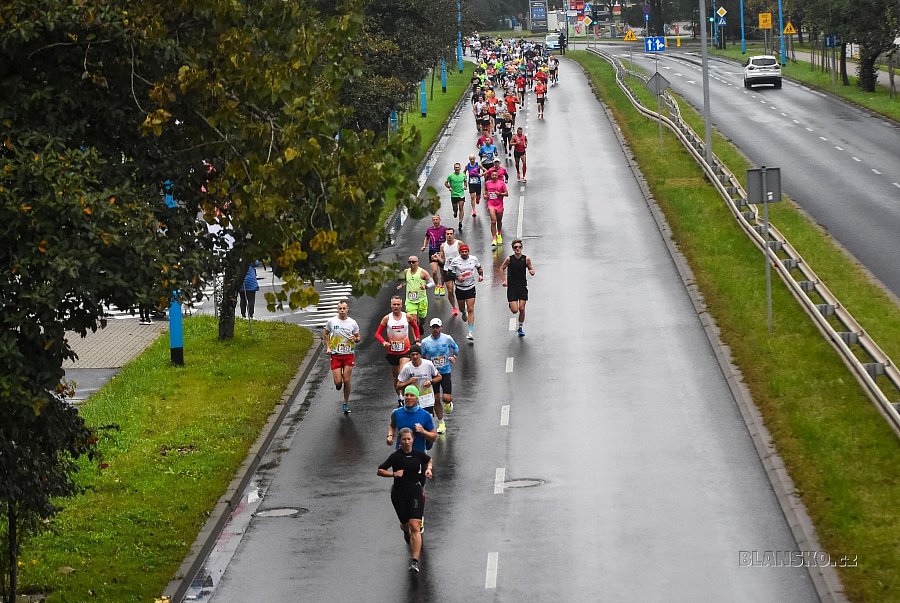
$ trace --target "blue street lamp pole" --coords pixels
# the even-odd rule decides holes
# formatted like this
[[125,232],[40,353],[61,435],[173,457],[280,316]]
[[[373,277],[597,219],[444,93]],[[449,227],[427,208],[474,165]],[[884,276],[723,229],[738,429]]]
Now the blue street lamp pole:
[[781,60],[781,64],[784,66],[786,63],[786,59],[784,37],[783,8],[782,4],[782,0],[778,0],[779,22],[780,51]]
[[426,90],[426,85],[424,77],[421,81],[420,90],[420,103],[421,117],[427,117]]
[[744,0],[740,0],[740,11],[741,33],[741,46],[742,54],[746,54],[746,41],[745,34],[744,11]]
[[712,22],[713,26],[713,44],[715,48],[718,48],[718,24],[716,20],[716,0],[712,0],[712,10],[713,18]]
[[447,93],[447,74],[446,61],[442,56],[441,61],[441,75],[442,93]]
[[461,0],[457,0],[457,22],[458,30],[457,51],[458,67],[459,73],[463,73],[463,52],[461,32],[461,15],[462,17],[461,8]]

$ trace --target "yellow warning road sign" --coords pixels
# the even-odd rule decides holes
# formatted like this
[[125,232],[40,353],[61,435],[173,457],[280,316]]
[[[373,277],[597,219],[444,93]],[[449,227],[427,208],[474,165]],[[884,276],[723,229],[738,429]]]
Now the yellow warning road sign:
[[772,13],[759,13],[759,29],[765,29],[772,30]]
[[624,41],[637,41],[637,39],[632,29],[629,29],[626,33],[624,39]]
[[789,21],[782,32],[786,35],[793,35],[797,34],[797,31],[790,21]]

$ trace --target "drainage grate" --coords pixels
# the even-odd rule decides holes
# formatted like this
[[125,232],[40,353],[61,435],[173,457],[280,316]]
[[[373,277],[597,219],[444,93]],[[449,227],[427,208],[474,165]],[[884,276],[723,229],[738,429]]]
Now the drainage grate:
[[545,480],[529,478],[523,478],[519,479],[516,479],[503,482],[503,489],[516,488],[525,488],[539,486],[545,484]]
[[302,508],[275,508],[256,512],[253,516],[258,517],[268,518],[275,517],[294,517],[308,513],[310,509]]

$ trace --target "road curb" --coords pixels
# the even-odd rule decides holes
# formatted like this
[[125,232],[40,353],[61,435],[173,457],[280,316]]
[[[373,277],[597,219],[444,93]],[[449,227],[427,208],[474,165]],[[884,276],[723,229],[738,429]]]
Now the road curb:
[[225,524],[234,510],[241,502],[243,493],[253,476],[290,410],[296,397],[305,383],[323,349],[315,335],[310,348],[293,377],[286,387],[254,444],[250,447],[244,460],[224,492],[209,514],[207,521],[201,529],[175,575],[163,592],[163,599],[180,603],[214,546]]
[[[605,103],[597,97],[611,124],[635,179],[639,186],[675,267],[683,283],[723,375],[744,421],[747,429],[788,525],[800,551],[823,551],[814,526],[791,478],[779,454],[747,387],[744,383],[740,369],[732,363],[730,348],[721,340],[716,321],[709,312],[687,260],[677,247],[671,230],[662,211],[656,202],[612,113]],[[809,566],[807,570],[819,600],[825,602],[843,602],[848,601],[839,577],[834,568]]]

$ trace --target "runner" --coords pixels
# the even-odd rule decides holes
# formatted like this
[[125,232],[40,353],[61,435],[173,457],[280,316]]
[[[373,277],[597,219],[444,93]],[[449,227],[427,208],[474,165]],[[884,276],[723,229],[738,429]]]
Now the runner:
[[518,337],[524,337],[525,333],[523,328],[525,320],[525,309],[528,297],[526,269],[531,276],[536,275],[531,259],[522,253],[523,244],[521,239],[516,239],[511,243],[514,253],[505,259],[500,268],[502,279],[502,285],[507,288],[507,297],[510,311],[514,314],[518,313],[517,328]]
[[446,179],[444,185],[450,192],[450,199],[454,218],[458,218],[458,229],[462,233],[463,223],[463,217],[467,178],[466,175],[461,173],[462,166],[458,162],[454,164],[454,171]]
[[474,341],[475,295],[476,297],[475,283],[483,281],[483,269],[476,256],[470,256],[468,244],[459,244],[459,256],[449,261],[447,265],[447,271],[455,282],[456,288],[456,297],[460,302],[464,302],[465,306],[462,310],[462,318],[468,322],[467,340]]
[[[440,296],[445,293],[442,277],[442,269],[439,269],[440,255],[440,246],[446,239],[446,233],[447,227],[441,225],[441,220],[440,215],[436,214],[432,217],[432,226],[427,229],[421,250],[424,251],[428,249],[428,256],[430,263],[432,279],[435,284],[435,295]],[[426,313],[419,316],[424,319],[427,313],[427,303],[424,309]]]
[[430,322],[431,336],[424,338],[420,346],[424,357],[432,362],[441,375],[440,381],[434,383],[435,396],[440,396],[437,402],[438,406],[443,402],[443,412],[448,413],[453,411],[452,384],[452,367],[458,357],[459,351],[458,345],[452,337],[441,332],[442,322],[440,318],[433,318]]
[[[526,152],[527,146],[527,138],[524,133],[523,128],[519,127],[515,135],[513,136],[512,143],[514,151],[514,156],[518,180],[526,182],[527,164]],[[521,163],[521,172],[520,169],[520,161]]]
[[428,307],[427,289],[434,287],[435,283],[428,271],[420,267],[418,257],[412,254],[408,259],[408,268],[403,270],[397,289],[400,290],[406,287],[406,295],[405,312],[417,323],[418,331],[422,332],[422,323],[427,315]]
[[550,78],[551,84],[558,84],[558,75],[559,61],[556,57],[552,57],[549,60]]
[[498,175],[498,179],[504,182],[508,183],[509,177],[508,172],[505,167],[501,166],[501,161],[498,157],[494,160],[494,164],[485,174],[486,178],[490,179],[492,173],[497,171]]
[[401,525],[405,541],[408,543],[411,557],[409,569],[411,574],[417,575],[419,571],[419,558],[422,546],[421,524],[424,516],[425,500],[424,487],[425,479],[433,478],[433,462],[427,453],[413,449],[414,438],[412,428],[402,428],[399,433],[400,445],[378,468],[377,474],[382,477],[394,478],[391,490],[391,501]]
[[391,414],[387,435],[387,445],[399,447],[399,441],[395,442],[395,432],[406,427],[413,431],[413,448],[422,452],[430,449],[437,437],[432,417],[429,413],[420,407],[418,403],[419,397],[418,389],[413,385],[405,387],[403,391],[403,401],[400,408],[394,409]]
[[489,178],[485,183],[485,195],[487,199],[487,205],[491,220],[492,248],[502,244],[502,222],[504,207],[504,197],[507,197],[509,193],[505,182],[499,178],[500,172],[496,169],[489,172]]
[[474,154],[469,156],[469,162],[465,167],[466,174],[468,182],[468,188],[470,195],[470,199],[472,214],[472,218],[476,217],[476,205],[480,203],[482,188],[482,180],[483,170],[480,165],[476,162],[476,158]]
[[398,406],[403,404],[403,398],[396,387],[397,377],[402,366],[409,361],[408,354],[410,347],[410,329],[412,333],[412,341],[419,342],[420,332],[417,322],[403,311],[403,302],[400,296],[391,297],[391,312],[382,319],[376,332],[375,337],[386,350],[386,359],[390,367],[392,376],[392,386],[396,390],[398,398]]
[[504,99],[506,110],[511,116],[511,125],[514,126],[518,107],[520,100],[518,96],[512,93],[514,92],[510,88]]
[[413,345],[410,350],[410,362],[406,363],[398,375],[398,390],[410,385],[415,385],[419,391],[419,406],[429,412],[435,415],[438,421],[437,430],[439,434],[445,433],[446,428],[443,418],[443,408],[439,401],[435,409],[435,402],[436,398],[434,386],[442,380],[442,376],[430,360],[423,359],[420,345]]
[[547,95],[547,85],[543,82],[539,82],[535,87],[535,96],[537,104],[538,112],[538,119],[544,119],[544,107]]
[[525,102],[525,94],[527,82],[526,78],[524,74],[524,66],[519,65],[522,72],[516,77],[516,88],[519,99],[520,104],[524,106]]
[[344,389],[342,410],[345,415],[350,413],[349,401],[351,388],[350,383],[353,368],[355,364],[355,346],[361,339],[359,326],[355,320],[348,317],[348,301],[340,300],[337,306],[337,316],[329,319],[324,326],[322,334],[322,342],[326,352],[330,358],[330,366],[336,390]]
[[446,240],[441,246],[441,265],[445,268],[442,276],[444,284],[447,288],[447,295],[451,305],[452,311],[452,316],[456,316],[458,313],[456,296],[455,295],[455,284],[452,278],[448,277],[447,264],[451,259],[459,256],[459,246],[461,242],[455,238],[455,232],[453,228],[448,228],[446,234]]
[[512,147],[511,143],[515,118],[510,113],[505,111],[501,115],[502,121],[499,125],[500,129],[500,135],[506,155],[511,158],[512,154]]
[[479,155],[484,169],[488,169],[493,166],[494,160],[498,153],[496,146],[492,142],[486,143],[479,149]]

